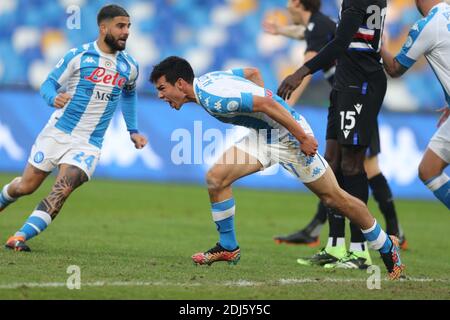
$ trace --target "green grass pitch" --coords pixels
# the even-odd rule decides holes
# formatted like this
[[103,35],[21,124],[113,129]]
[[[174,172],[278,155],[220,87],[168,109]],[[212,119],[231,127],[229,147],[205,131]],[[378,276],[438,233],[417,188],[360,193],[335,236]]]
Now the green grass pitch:
[[[441,203],[397,200],[396,206],[411,249],[403,253],[402,258],[407,267],[408,280],[396,282],[386,281],[386,273],[377,252],[371,252],[374,263],[382,267],[381,290],[368,290],[366,281],[370,274],[357,270],[326,271],[317,267],[303,267],[296,264],[296,257],[312,255],[317,249],[296,246],[276,245],[271,238],[275,235],[292,232],[304,226],[315,212],[317,201],[312,194],[235,189],[237,234],[242,252],[241,260],[235,267],[221,262],[209,266],[194,266],[190,259],[191,254],[211,248],[217,240],[217,234],[211,216],[207,192],[204,186],[176,185],[93,180],[76,191],[68,201],[59,216],[44,233],[29,242],[32,253],[17,253],[0,249],[0,299],[450,299],[449,214]],[[21,226],[38,202],[49,192],[54,177],[50,177],[35,194],[22,199],[0,214],[0,240],[4,241]],[[79,266],[81,271],[81,290],[69,290],[65,285],[69,275],[66,268],[71,265]],[[370,209],[384,225],[384,220],[371,200]],[[0,185],[7,183],[13,176],[0,174]],[[327,227],[322,232],[322,245],[326,242],[327,231]]]

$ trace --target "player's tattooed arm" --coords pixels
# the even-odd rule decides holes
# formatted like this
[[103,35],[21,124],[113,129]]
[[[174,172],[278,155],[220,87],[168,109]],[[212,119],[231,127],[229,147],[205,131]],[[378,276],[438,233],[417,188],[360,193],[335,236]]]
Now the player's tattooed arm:
[[71,193],[78,187],[88,180],[87,175],[80,169],[74,166],[64,166],[61,170],[55,183],[50,194],[43,200],[38,205],[37,209],[48,213],[53,219],[57,216],[61,209],[64,203]]
[[314,156],[317,152],[318,144],[316,140],[312,135],[308,135],[292,116],[282,105],[278,103],[270,97],[265,97],[253,96],[253,112],[260,112],[264,113],[277,122],[283,126],[301,143],[300,147],[303,153],[309,156]]

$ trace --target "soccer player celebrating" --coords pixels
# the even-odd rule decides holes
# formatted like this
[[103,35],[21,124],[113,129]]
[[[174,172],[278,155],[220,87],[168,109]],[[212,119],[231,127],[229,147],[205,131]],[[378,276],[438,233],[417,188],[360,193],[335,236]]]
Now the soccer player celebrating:
[[[289,99],[293,91],[302,83],[304,78],[337,61],[335,80],[331,97],[331,105],[328,120],[328,138],[332,133],[332,139],[336,140],[339,146],[340,154],[336,167],[340,169],[342,188],[365,203],[368,202],[368,178],[365,171],[364,164],[367,148],[378,131],[377,117],[386,93],[387,81],[381,61],[380,50],[386,12],[386,0],[343,0],[339,22],[334,39],[327,44],[314,58],[308,61],[293,74],[289,76],[283,81],[278,90],[278,94],[285,99]],[[305,261],[309,263],[326,264],[337,260],[330,252],[335,248],[343,246],[345,242],[343,230],[344,219],[340,219],[338,214],[330,215],[330,234],[332,241],[328,244],[327,248]],[[365,238],[357,225],[351,224],[352,234],[350,252],[365,252]],[[360,265],[365,260],[359,258],[369,258],[368,254],[350,257],[354,266]]]
[[366,205],[340,188],[332,171],[325,160],[317,152],[317,143],[307,121],[278,96],[264,88],[264,83],[258,70],[253,68],[237,69],[226,72],[212,72],[196,78],[188,61],[178,57],[168,57],[155,66],[149,79],[157,89],[159,98],[169,103],[172,108],[179,110],[185,102],[194,102],[200,105],[211,115],[221,121],[250,128],[250,134],[225,152],[207,174],[207,184],[211,203],[213,219],[219,233],[219,241],[216,246],[205,252],[197,253],[192,256],[194,263],[202,265],[222,261],[237,263],[240,258],[240,252],[234,228],[235,204],[231,186],[234,181],[278,163],[297,177],[328,206],[337,209],[362,229],[371,247],[379,251],[392,279],[399,278],[404,267],[400,260],[397,238],[388,236],[380,227],[368,210]]
[[450,210],[450,178],[443,172],[450,162],[450,88],[450,5],[439,0],[416,0],[417,7],[424,18],[416,22],[411,29],[408,38],[399,54],[394,58],[383,46],[382,55],[385,69],[391,77],[400,77],[423,55],[425,56],[443,87],[448,106],[441,109],[442,115],[438,123],[439,128],[431,140],[419,166],[419,177],[423,182],[446,207]]
[[[114,5],[107,5],[100,10],[97,17],[99,36],[97,40],[77,48],[71,49],[55,67],[41,87],[41,94],[48,104],[57,109],[37,138],[32,148],[28,163],[21,177],[16,178],[4,187],[0,194],[0,211],[22,196],[32,194],[56,166],[59,170],[55,182],[49,195],[39,203],[31,215],[19,231],[7,240],[5,247],[17,251],[31,251],[26,242],[46,229],[59,213],[64,203],[73,191],[89,179],[93,174],[99,159],[104,135],[120,99],[122,100],[122,110],[131,139],[137,149],[143,148],[147,142],[146,138],[138,133],[137,126],[135,83],[138,76],[138,64],[124,51],[129,34],[130,20],[128,13],[121,7]],[[67,92],[57,92],[62,86],[66,86]]]
[[[327,212],[329,217],[329,238],[326,247],[311,257],[297,259],[297,262],[303,265],[319,265],[328,268],[353,268],[366,269],[371,263],[371,258],[367,246],[360,242],[364,239],[358,227],[352,225],[350,249],[347,253],[345,246],[345,220],[339,213],[328,209],[320,202],[316,214],[308,225],[303,229],[288,235],[275,237],[276,243],[303,244],[318,246],[320,232],[327,219]],[[272,34],[280,34],[296,39],[302,39],[306,40],[305,63],[315,57],[334,37],[336,30],[336,24],[320,11],[321,0],[289,0],[287,6],[289,12],[295,25],[281,26],[265,21],[263,25],[265,30]],[[364,161],[364,167],[368,177],[369,185],[386,221],[386,231],[390,234],[399,237],[400,247],[404,249],[408,246],[405,237],[399,225],[391,191],[387,181],[382,173],[378,164],[378,155],[381,151],[379,136],[378,125],[376,125],[372,134],[367,154]],[[343,185],[340,163],[340,147],[337,139],[338,133],[335,121],[328,121],[326,137],[326,150],[324,156],[333,170],[340,185]],[[308,85],[312,76],[308,75],[301,84],[296,88],[287,102],[292,107],[300,97]],[[334,84],[335,64],[334,60],[331,65],[326,65],[322,72],[332,87]],[[331,104],[328,118],[333,120],[336,116],[336,106]]]

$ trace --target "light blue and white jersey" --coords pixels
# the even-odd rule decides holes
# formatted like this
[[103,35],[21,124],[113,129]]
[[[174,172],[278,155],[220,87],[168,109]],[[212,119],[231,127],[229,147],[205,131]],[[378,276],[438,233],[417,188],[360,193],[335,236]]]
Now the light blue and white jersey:
[[53,105],[57,89],[65,86],[65,91],[73,97],[64,108],[55,110],[50,120],[49,124],[73,136],[88,142],[96,147],[101,148],[105,132],[121,97],[122,97],[122,109],[129,131],[137,131],[135,82],[138,76],[138,65],[134,59],[124,51],[119,51],[114,54],[105,53],[100,50],[96,42],[91,42],[80,47],[72,49],[61,59],[42,86],[41,93],[49,105]]
[[396,57],[397,61],[406,68],[410,68],[423,54],[426,58],[434,71],[444,90],[447,102],[450,106],[450,5],[444,2],[442,2],[433,7],[426,17],[416,22],[411,29],[408,38],[401,51]]
[[197,101],[207,112],[219,120],[223,122],[254,129],[258,131],[267,129],[268,139],[270,138],[271,130],[278,129],[279,140],[285,137],[289,134],[287,129],[277,122],[265,114],[260,112],[253,112],[253,96],[270,96],[290,112],[293,118],[298,121],[302,121],[302,117],[281,98],[270,91],[244,78],[243,69],[235,69],[227,71],[220,71],[208,73],[194,80],[193,86]]

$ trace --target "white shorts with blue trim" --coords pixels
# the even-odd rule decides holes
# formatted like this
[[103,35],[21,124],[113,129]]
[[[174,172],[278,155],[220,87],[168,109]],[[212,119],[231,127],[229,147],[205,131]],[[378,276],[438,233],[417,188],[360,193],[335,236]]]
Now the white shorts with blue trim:
[[51,172],[53,169],[61,164],[67,164],[75,166],[79,168],[85,172],[89,179],[92,177],[100,157],[101,151],[96,147],[78,138],[65,133],[51,125],[47,125],[41,132],[37,138],[32,148],[28,162],[36,168],[45,172]]
[[[251,129],[249,134],[236,143],[234,146],[255,158],[263,165],[263,169],[268,168],[275,164],[279,164],[285,169],[298,178],[302,183],[310,183],[315,181],[323,175],[328,167],[328,163],[318,152],[314,157],[306,156],[300,149],[299,143],[296,139],[289,135],[275,143],[268,143],[265,135],[261,136],[256,130]],[[305,130],[308,135],[312,133]]]
[[448,118],[439,128],[430,141],[428,147],[442,159],[446,162],[450,164],[450,118]]

